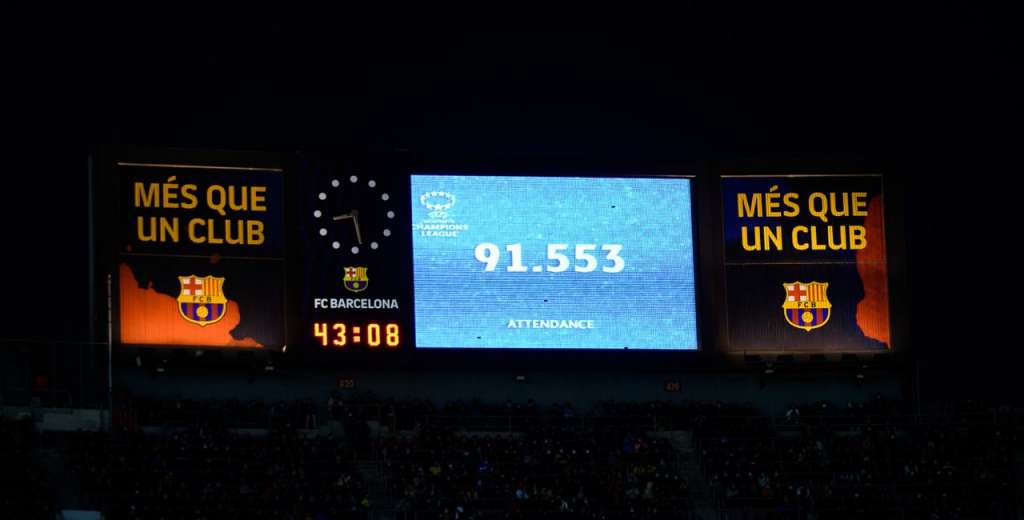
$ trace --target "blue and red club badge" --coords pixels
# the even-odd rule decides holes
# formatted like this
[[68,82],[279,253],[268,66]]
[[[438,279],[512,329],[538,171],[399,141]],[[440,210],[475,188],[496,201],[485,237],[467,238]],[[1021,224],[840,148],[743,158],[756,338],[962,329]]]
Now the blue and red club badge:
[[808,331],[824,326],[829,320],[832,306],[827,296],[828,283],[814,282],[797,282],[783,283],[786,296],[782,306],[786,320],[791,326]]
[[177,297],[179,314],[188,322],[202,326],[210,325],[218,322],[223,318],[226,310],[227,299],[223,291],[224,277],[187,275],[189,276],[178,276],[181,287],[180,295]]
[[346,289],[352,292],[360,292],[365,290],[368,286],[367,267],[345,267],[344,270],[343,284]]

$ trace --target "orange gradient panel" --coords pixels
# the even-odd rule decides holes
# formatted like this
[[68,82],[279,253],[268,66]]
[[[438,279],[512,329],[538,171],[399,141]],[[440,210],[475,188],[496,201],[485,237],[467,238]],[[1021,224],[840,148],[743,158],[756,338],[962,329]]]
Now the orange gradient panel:
[[122,263],[119,270],[120,282],[120,300],[121,344],[144,344],[190,346],[237,347],[262,347],[262,345],[250,337],[239,340],[233,338],[229,332],[239,324],[241,318],[237,302],[228,299],[224,318],[215,324],[204,326],[189,323],[179,314],[177,298],[159,293],[152,289],[152,283],[147,283],[147,288],[140,288],[131,268]]
[[866,336],[885,343],[891,350],[888,317],[887,275],[884,236],[884,225],[882,196],[878,195],[870,201],[865,222],[866,233],[869,238],[867,247],[857,252],[857,269],[863,282],[865,294],[863,299],[857,304],[856,320],[859,327]]

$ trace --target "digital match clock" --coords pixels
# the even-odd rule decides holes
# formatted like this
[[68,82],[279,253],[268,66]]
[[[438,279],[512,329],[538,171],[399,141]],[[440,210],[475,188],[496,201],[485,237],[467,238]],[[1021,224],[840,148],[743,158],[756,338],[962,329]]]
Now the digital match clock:
[[388,348],[398,348],[401,343],[401,326],[397,323],[387,323],[371,322],[356,324],[341,322],[313,322],[313,335],[322,347],[339,349],[351,346],[365,345],[371,348],[383,347]]
[[308,247],[302,261],[306,264],[306,286],[303,297],[305,323],[301,327],[306,343],[323,353],[331,353],[400,351],[407,346],[404,334],[411,330],[411,282],[406,251],[409,226],[407,212],[401,203],[409,198],[405,178],[388,165],[375,163],[371,169],[362,164],[341,164],[326,162],[315,165],[316,174],[307,179],[303,187],[307,202],[305,226]]

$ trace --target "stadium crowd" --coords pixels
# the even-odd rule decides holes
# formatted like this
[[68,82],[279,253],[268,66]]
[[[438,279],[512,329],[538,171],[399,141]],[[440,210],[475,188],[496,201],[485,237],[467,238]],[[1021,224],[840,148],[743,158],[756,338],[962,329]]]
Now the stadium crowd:
[[991,413],[973,414],[963,410],[908,419],[894,402],[849,403],[844,410],[825,402],[790,407],[785,416],[770,422],[764,417],[739,417],[723,423],[709,423],[695,429],[702,468],[715,494],[716,505],[723,511],[741,512],[753,518],[820,518],[824,517],[897,518],[1014,518],[1013,447],[1020,442],[1019,422],[1014,428],[1010,417]]
[[55,500],[51,484],[39,459],[40,452],[38,438],[31,419],[12,419],[0,416],[0,514],[18,513],[17,518],[52,520],[56,511]]
[[362,477],[351,465],[341,442],[331,438],[307,438],[294,428],[276,427],[266,433],[249,434],[233,433],[224,428],[207,424],[195,424],[156,433],[124,432],[113,435],[100,432],[79,432],[66,438],[65,462],[81,482],[84,503],[107,514],[107,518],[218,519],[224,518],[319,519],[364,514],[369,505]]
[[688,481],[677,472],[675,452],[666,440],[650,438],[642,432],[614,429],[593,430],[564,425],[539,426],[513,434],[460,434],[446,428],[426,428],[415,437],[393,438],[386,441],[383,454],[390,494],[398,498],[398,510],[438,513],[440,517],[482,518],[507,515],[528,518],[552,514],[570,515],[581,518],[679,518],[689,512]]
[[[826,402],[790,406],[781,416],[762,415],[752,405],[711,402],[599,402],[586,409],[567,403],[453,401],[439,406],[423,400],[378,399],[369,394],[334,393],[319,408],[310,400],[266,404],[255,401],[125,399],[118,405],[125,413],[115,432],[74,432],[52,437],[79,489],[80,504],[104,512],[107,518],[278,518],[289,519],[368,518],[378,509],[400,518],[695,518],[694,478],[701,481],[701,502],[723,518],[1016,518],[1022,421],[1012,410],[957,406],[911,414],[902,403],[879,399],[836,406]],[[0,426],[3,441],[3,508],[37,513],[18,518],[53,518],[55,485],[40,465],[31,421],[4,421]]]

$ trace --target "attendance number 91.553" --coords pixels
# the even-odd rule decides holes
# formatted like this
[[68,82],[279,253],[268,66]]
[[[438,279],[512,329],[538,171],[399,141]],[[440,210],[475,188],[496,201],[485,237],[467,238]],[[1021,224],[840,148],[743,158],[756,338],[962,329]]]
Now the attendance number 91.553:
[[[507,244],[504,249],[508,254],[507,272],[564,272],[570,270],[585,273],[600,270],[606,273],[616,273],[625,269],[625,263],[620,255],[622,248],[622,244],[577,244],[573,247],[569,244],[547,244],[547,260],[544,264],[524,265],[522,244]],[[485,264],[484,270],[489,272],[495,270],[501,262],[501,249],[495,243],[479,243],[474,252],[476,260]]]

